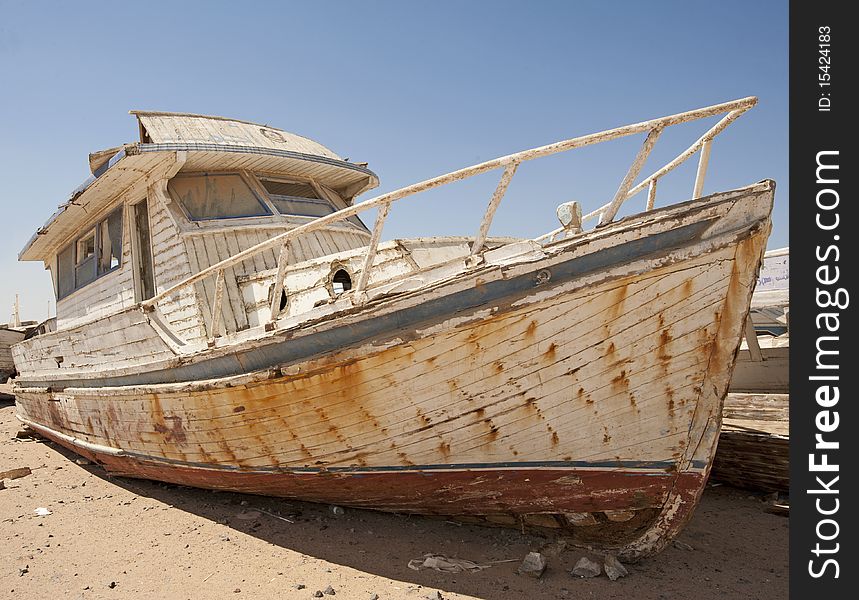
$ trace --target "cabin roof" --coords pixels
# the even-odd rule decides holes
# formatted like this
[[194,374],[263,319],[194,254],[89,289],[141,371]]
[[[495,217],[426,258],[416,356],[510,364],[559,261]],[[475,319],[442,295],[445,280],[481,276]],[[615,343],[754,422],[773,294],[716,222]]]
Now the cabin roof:
[[280,173],[311,178],[342,193],[347,201],[359,194],[378,185],[378,177],[363,163],[352,163],[315,141],[305,137],[266,125],[222,117],[182,113],[147,111],[130,111],[138,120],[140,141],[90,153],[89,158],[91,176],[73,191],[67,200],[31,238],[19,254],[19,260],[46,260],[83,227],[91,216],[103,210],[140,180],[168,170],[178,153],[183,152],[186,157],[182,171],[242,169]]
[[224,144],[286,150],[338,160],[344,160],[325,146],[308,138],[267,125],[216,116],[210,116],[186,113],[179,113],[131,110],[130,114],[135,115],[139,123],[141,143],[175,143],[179,142]]

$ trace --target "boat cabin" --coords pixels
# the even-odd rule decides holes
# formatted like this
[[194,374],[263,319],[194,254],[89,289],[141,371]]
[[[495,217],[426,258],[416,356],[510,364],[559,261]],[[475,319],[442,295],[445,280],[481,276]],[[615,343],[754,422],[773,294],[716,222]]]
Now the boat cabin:
[[[350,205],[355,196],[378,185],[378,177],[363,164],[351,163],[315,141],[268,126],[224,118],[190,114],[132,111],[139,123],[140,141],[90,154],[91,175],[28,242],[18,259],[42,261],[52,275],[56,301],[58,331],[89,323],[147,300],[194,274],[274,236]],[[212,336],[212,310],[215,283],[210,277],[159,302],[160,319],[187,342]],[[241,282],[278,266],[277,250],[273,248],[225,270],[221,329],[230,334],[257,325],[247,305],[257,301]],[[297,238],[290,246],[290,263],[294,263],[366,246],[371,233],[356,215]],[[349,270],[340,269],[331,274],[331,285],[347,289],[351,284]]]

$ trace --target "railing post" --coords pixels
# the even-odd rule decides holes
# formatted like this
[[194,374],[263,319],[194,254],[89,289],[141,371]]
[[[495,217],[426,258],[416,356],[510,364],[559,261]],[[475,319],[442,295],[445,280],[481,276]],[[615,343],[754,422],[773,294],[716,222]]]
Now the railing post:
[[285,270],[288,263],[289,245],[288,239],[282,243],[278,259],[278,264],[276,277],[270,307],[270,317],[269,322],[274,323],[280,313],[280,299],[284,286],[284,282]]
[[622,181],[612,201],[600,215],[599,225],[604,225],[612,221],[623,203],[627,198],[628,193],[640,171],[658,139],[662,131],[662,127],[656,127],[649,132],[643,144]]
[[704,180],[706,175],[708,164],[712,139],[705,140],[701,147],[699,160],[693,192],[692,199],[700,198],[703,190]]
[[646,207],[646,211],[651,211],[654,207],[656,197],[656,193],[657,179],[653,179],[649,181],[648,190],[648,195]]
[[214,345],[214,339],[220,336],[219,328],[220,328],[221,313],[224,285],[224,269],[220,269],[217,274],[211,321],[211,336],[209,342],[210,347]]
[[353,302],[360,304],[366,301],[364,291],[368,282],[369,276],[369,272],[375,258],[383,227],[392,203],[388,202],[381,206],[377,215],[371,237],[359,276],[358,280],[353,292]]
[[505,169],[493,195],[490,200],[482,220],[471,251],[471,257],[477,256],[483,248],[495,213],[502,200],[512,178],[518,168],[519,162],[511,162]]

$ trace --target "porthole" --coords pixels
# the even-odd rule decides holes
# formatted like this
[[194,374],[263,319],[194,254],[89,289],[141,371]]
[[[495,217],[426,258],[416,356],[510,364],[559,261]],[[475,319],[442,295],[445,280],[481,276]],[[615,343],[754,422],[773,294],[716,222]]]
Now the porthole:
[[335,297],[340,295],[352,288],[352,279],[348,272],[345,269],[341,268],[334,272],[332,279],[332,292]]

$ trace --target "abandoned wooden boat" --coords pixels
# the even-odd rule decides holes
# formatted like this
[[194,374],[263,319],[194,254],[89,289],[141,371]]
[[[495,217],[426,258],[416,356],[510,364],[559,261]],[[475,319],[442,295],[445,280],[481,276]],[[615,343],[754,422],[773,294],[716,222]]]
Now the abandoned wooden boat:
[[[719,432],[720,414],[770,225],[774,184],[770,181],[704,197],[701,192],[713,138],[757,102],[748,98],[518,152],[353,204],[354,196],[378,184],[367,165],[347,162],[316,142],[268,126],[199,115],[136,112],[141,141],[90,155],[93,175],[30,241],[18,258],[43,261],[52,274],[57,295],[57,330],[15,345],[17,414],[23,423],[118,475],[390,511],[468,517],[491,523],[562,530],[574,540],[632,558],[661,549],[689,517],[706,481]],[[583,217],[578,203],[560,205],[561,227],[535,240],[487,237],[492,218],[517,167],[524,161],[634,134],[647,137],[611,201]],[[474,237],[379,240],[392,203],[422,191],[496,169],[503,173]],[[664,127],[716,115],[725,116],[675,159],[633,185]],[[698,152],[699,164],[694,188],[687,202],[655,209],[657,180]],[[616,220],[622,202],[647,189],[647,210]],[[366,228],[357,215],[377,207],[374,228]],[[598,226],[585,232],[581,222],[599,218]]]

